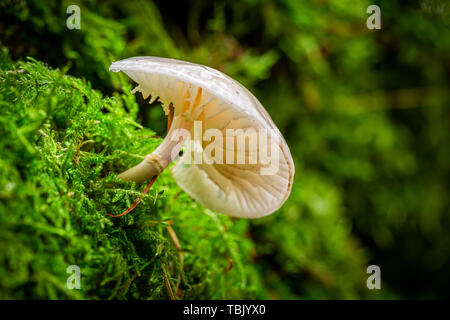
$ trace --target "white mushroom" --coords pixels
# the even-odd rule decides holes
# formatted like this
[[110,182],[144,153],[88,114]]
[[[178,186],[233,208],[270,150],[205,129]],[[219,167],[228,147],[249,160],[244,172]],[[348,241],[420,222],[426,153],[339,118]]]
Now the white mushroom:
[[[194,161],[196,148],[188,148],[171,169],[174,178],[183,190],[200,203],[211,210],[237,217],[255,218],[271,214],[282,205],[289,195],[292,185],[294,173],[294,164],[288,147],[283,137],[262,105],[248,90],[239,83],[221,72],[205,66],[178,60],[155,57],[135,57],[112,63],[110,70],[117,72],[122,71],[139,84],[133,91],[140,91],[146,99],[150,94],[153,99],[159,97],[167,116],[169,112],[169,106],[173,105],[174,109],[172,124],[166,137],[157,149],[146,157],[141,163],[119,175],[122,180],[144,181],[157,175],[177,156],[184,140],[189,139],[193,145],[201,146],[202,158],[200,163]],[[198,131],[204,132],[200,142],[194,138]],[[223,134],[223,141],[219,139],[219,134]],[[229,129],[241,129],[233,132]]]

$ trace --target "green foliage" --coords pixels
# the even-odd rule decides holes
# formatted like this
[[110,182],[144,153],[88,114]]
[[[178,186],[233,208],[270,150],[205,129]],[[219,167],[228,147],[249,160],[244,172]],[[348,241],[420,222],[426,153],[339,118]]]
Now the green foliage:
[[[179,287],[185,298],[253,298],[258,296],[257,279],[250,279],[254,269],[248,260],[253,249],[251,243],[244,238],[248,226],[245,220],[234,223],[228,217],[219,216],[202,208],[180,190],[166,172],[157,181],[149,195],[142,196],[139,190],[144,186],[118,180],[115,173],[135,164],[161,141],[152,132],[136,123],[137,105],[129,92],[131,88],[124,83],[124,94],[104,99],[89,83],[50,69],[33,59],[15,64],[9,63],[4,51],[0,76],[0,124],[1,141],[0,216],[0,298],[108,298],[163,299],[169,297],[162,267],[166,270],[174,292]],[[80,266],[82,273],[82,287],[80,291],[66,289],[66,268],[73,264]],[[117,218],[108,217],[106,213],[117,213],[130,205],[138,195],[142,197],[142,201],[132,214]],[[167,226],[172,227],[182,244],[183,266]],[[231,260],[234,268],[228,270]]]
[[[65,25],[67,2],[20,1],[0,1],[0,40],[15,61],[31,56],[63,71],[53,71],[32,60],[13,64],[4,52],[1,61],[1,111],[0,259],[0,294],[5,297],[72,297],[64,287],[66,265],[78,264],[82,267],[85,286],[78,297],[97,298],[168,298],[161,262],[169,272],[174,288],[179,282],[186,298],[419,298],[447,297],[450,278],[449,162],[449,82],[450,66],[449,7],[444,0],[424,0],[401,3],[385,0],[375,2],[381,7],[382,30],[366,29],[367,8],[372,2],[343,0],[309,1],[304,0],[184,1],[175,5],[162,1],[81,1],[81,30],[68,30]],[[131,86],[124,77],[107,71],[111,61],[138,55],[152,55],[184,59],[218,68],[244,84],[260,99],[287,140],[297,168],[292,194],[284,206],[273,215],[256,221],[234,220],[205,210],[182,192],[165,172],[132,215],[113,219],[104,214],[118,212],[132,203],[143,186],[117,181],[115,174],[135,163],[161,141],[144,126],[163,136],[165,129],[161,108],[129,94]],[[366,266],[377,263],[382,269],[382,291],[370,292],[365,286]],[[184,264],[182,272],[178,253],[166,229],[171,222],[183,249]],[[23,68],[25,73],[4,73]],[[61,75],[67,73],[90,82]],[[227,271],[231,258],[234,267]]]

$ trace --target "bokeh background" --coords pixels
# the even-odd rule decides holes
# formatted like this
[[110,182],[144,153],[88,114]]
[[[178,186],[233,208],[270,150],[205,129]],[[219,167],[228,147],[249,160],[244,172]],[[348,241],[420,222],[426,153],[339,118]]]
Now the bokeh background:
[[[414,298],[450,298],[449,137],[450,29],[450,4],[445,0],[399,1],[332,0],[150,1],[21,1],[0,1],[0,42],[14,61],[30,56],[55,68],[66,68],[68,74],[88,81],[105,96],[123,91],[123,83],[119,76],[108,71],[110,62],[131,56],[148,55],[176,58],[207,65],[222,71],[244,84],[262,102],[285,137],[295,161],[296,173],[291,196],[279,211],[266,218],[245,222],[245,236],[252,242],[251,277],[259,298],[283,299]],[[138,95],[140,123],[163,136],[165,132],[164,114],[158,103],[149,105]],[[372,263],[381,267],[382,289],[370,291],[366,286],[366,268]],[[66,7],[72,3],[81,7],[81,30],[66,29]],[[381,9],[381,30],[368,30],[366,7],[376,3]]]

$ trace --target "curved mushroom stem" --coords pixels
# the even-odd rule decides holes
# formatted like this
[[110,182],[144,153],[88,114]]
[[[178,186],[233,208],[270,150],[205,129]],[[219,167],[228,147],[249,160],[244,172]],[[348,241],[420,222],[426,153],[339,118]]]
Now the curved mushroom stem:
[[145,157],[143,161],[137,165],[120,174],[118,177],[123,180],[127,181],[131,180],[137,182],[141,182],[161,173],[178,154],[185,140],[189,133],[192,126],[192,122],[186,120],[184,116],[180,115],[174,117],[168,133],[162,142],[155,151]]
[[[183,116],[178,116],[174,126],[172,126],[174,111],[174,107],[170,103],[169,108],[168,124],[167,128],[168,134],[159,147],[151,154],[147,155],[141,163],[117,176],[123,180],[132,180],[138,182],[144,181],[151,177],[152,179],[142,193],[147,194],[160,172],[162,172],[178,153],[182,146],[185,139],[189,134],[192,123],[185,120]],[[141,199],[137,198],[133,204],[126,210],[120,214],[114,215],[108,213],[106,214],[112,217],[120,217],[129,213],[139,204]]]

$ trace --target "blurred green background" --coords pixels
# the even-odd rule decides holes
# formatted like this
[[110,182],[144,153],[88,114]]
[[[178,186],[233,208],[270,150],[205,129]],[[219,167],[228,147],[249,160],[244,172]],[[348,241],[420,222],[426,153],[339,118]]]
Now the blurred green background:
[[[291,196],[279,211],[268,217],[247,222],[245,235],[254,243],[252,262],[261,293],[257,297],[278,299],[415,298],[450,298],[450,226],[449,207],[450,155],[449,150],[450,4],[443,0],[404,1],[323,0],[159,1],[4,1],[0,2],[0,41],[14,61],[30,56],[56,68],[68,68],[68,74],[87,80],[106,97],[123,90],[123,80],[107,70],[111,62],[132,56],[147,55],[177,58],[210,66],[226,73],[250,89],[266,108],[288,143],[295,162],[296,174]],[[163,136],[165,131],[162,108],[157,104],[149,105],[138,95],[140,123]],[[372,263],[381,267],[382,290],[366,289],[366,268]],[[67,5],[76,4],[81,7],[81,30],[66,29]],[[366,7],[376,3],[381,9],[381,30],[368,30]]]

